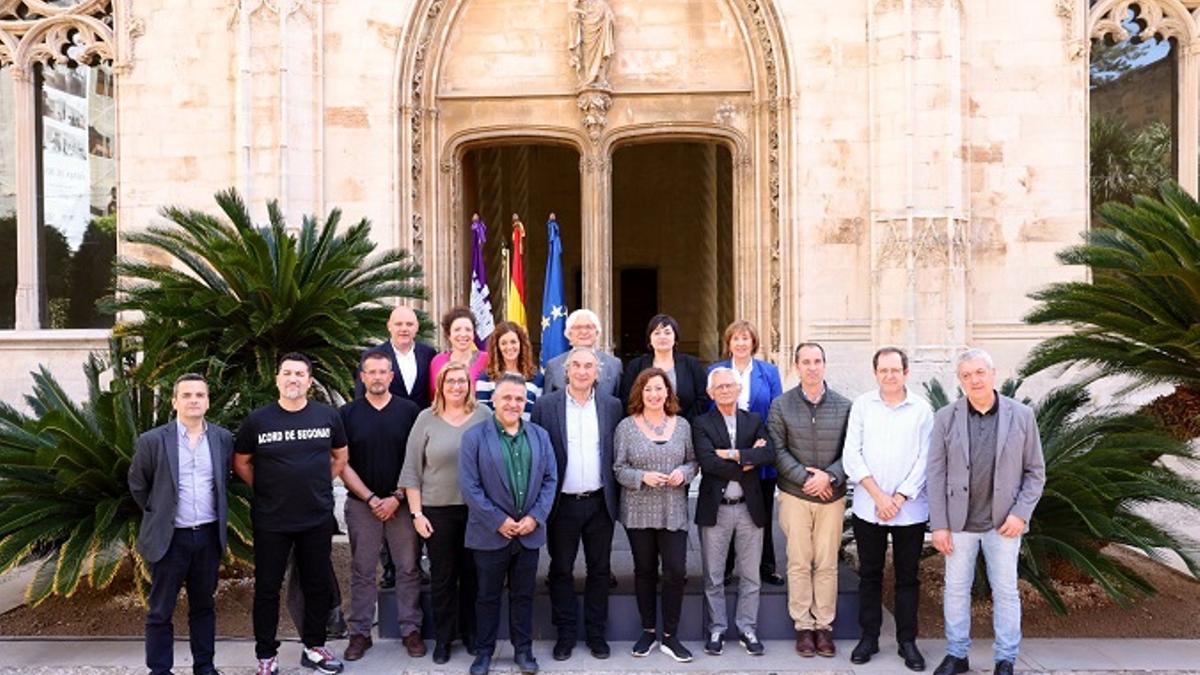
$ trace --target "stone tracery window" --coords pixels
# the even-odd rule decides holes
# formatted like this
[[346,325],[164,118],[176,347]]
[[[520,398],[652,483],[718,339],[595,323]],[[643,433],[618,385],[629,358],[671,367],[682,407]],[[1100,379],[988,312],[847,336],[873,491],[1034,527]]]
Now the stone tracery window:
[[[0,65],[7,74],[0,81],[0,135],[7,134],[7,152],[0,151],[0,256],[8,256],[0,278],[0,329],[73,328],[103,328],[112,326],[112,317],[99,313],[94,302],[111,288],[111,263],[116,250],[115,79],[113,64],[116,51],[114,0],[0,0]],[[6,207],[14,220],[10,243],[5,238]]]
[[1157,184],[1170,177],[1177,180],[1193,194],[1197,194],[1200,156],[1200,55],[1197,51],[1197,18],[1191,12],[1200,6],[1200,0],[1091,0],[1087,29],[1091,43],[1089,69],[1091,192],[1093,210],[1107,200],[1126,201],[1134,194],[1152,192]]

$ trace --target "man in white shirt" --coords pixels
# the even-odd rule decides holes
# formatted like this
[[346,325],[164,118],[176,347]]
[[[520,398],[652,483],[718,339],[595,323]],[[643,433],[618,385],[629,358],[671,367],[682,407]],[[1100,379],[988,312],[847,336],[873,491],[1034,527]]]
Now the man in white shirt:
[[873,365],[879,388],[859,396],[851,407],[842,464],[854,491],[852,505],[854,534],[859,558],[860,641],[850,656],[854,664],[866,663],[877,650],[882,617],[882,577],[888,537],[892,539],[896,605],[895,612],[898,652],[909,670],[924,671],[925,662],[916,645],[919,585],[918,568],[929,512],[925,489],[926,461],[934,415],[928,403],[909,390],[905,383],[909,372],[907,355],[896,347],[883,347],[874,354]]

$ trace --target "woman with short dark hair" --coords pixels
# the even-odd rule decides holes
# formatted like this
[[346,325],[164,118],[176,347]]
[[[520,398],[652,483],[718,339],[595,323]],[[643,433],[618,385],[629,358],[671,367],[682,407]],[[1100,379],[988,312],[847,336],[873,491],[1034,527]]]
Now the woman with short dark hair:
[[657,368],[665,374],[677,398],[681,415],[690,422],[695,416],[708,410],[710,403],[706,390],[706,373],[699,360],[692,356],[678,352],[680,331],[678,322],[668,314],[658,314],[651,319],[646,330],[648,353],[635,358],[627,365],[622,382],[622,400],[629,402],[635,379],[647,368]]

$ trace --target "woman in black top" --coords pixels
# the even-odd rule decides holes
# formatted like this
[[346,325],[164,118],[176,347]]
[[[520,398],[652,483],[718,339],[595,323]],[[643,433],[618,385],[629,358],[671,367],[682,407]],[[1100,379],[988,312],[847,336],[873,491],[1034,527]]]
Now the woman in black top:
[[706,373],[700,362],[695,357],[677,352],[680,331],[678,322],[668,314],[658,314],[651,319],[646,330],[647,345],[650,352],[631,360],[625,369],[621,389],[622,399],[626,404],[629,400],[629,393],[636,378],[644,370],[651,367],[658,368],[666,373],[671,382],[681,410],[680,414],[690,422],[695,416],[704,412],[711,406],[706,391]]

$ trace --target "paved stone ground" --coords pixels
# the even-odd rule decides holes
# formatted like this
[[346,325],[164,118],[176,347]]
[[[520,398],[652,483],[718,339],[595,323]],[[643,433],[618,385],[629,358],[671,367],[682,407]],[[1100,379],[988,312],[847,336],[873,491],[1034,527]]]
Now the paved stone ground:
[[[612,643],[614,657],[603,661],[594,659],[583,649],[577,649],[571,661],[557,662],[550,657],[552,642],[536,642],[534,651],[544,673],[572,673],[636,675],[660,675],[664,673],[793,673],[870,675],[909,674],[895,655],[895,643],[884,638],[880,652],[869,665],[855,666],[847,658],[853,642],[838,641],[839,655],[831,659],[803,659],[794,654],[790,641],[767,641],[767,655],[750,658],[736,644],[726,643],[725,655],[714,657],[701,653],[699,644],[687,644],[697,653],[694,662],[679,665],[657,651],[642,659],[629,655],[630,643]],[[1017,666],[1018,673],[1200,673],[1200,640],[1106,640],[1036,639],[1025,641]],[[142,643],[138,640],[38,640],[0,639],[3,666],[0,675],[44,675],[66,673],[81,675],[135,675],[144,673]],[[446,666],[434,667],[429,658],[411,660],[397,641],[379,640],[363,660],[347,665],[346,674],[359,675],[406,673],[465,673],[472,659],[460,649]],[[225,675],[253,675],[253,643],[248,640],[224,640],[218,644],[217,665]],[[300,648],[297,642],[286,642],[280,650],[282,673],[312,673],[298,666]],[[970,653],[975,672],[991,672],[990,644],[976,644]],[[511,646],[499,644],[493,673],[514,673]],[[920,643],[931,671],[943,655],[944,642],[931,640]],[[177,674],[190,672],[190,658],[186,641],[176,643]],[[330,645],[340,653],[345,643],[340,640]]]

